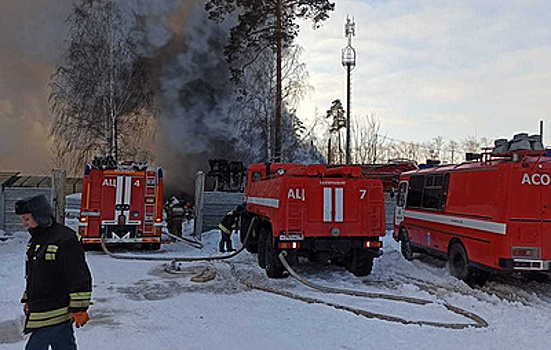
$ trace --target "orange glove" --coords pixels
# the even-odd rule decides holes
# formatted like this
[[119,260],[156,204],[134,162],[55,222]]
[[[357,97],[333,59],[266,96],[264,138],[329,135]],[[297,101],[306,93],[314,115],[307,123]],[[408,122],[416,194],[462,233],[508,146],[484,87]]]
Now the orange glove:
[[79,328],[83,326],[90,320],[89,316],[87,312],[76,312],[72,313],[72,318],[75,323],[76,327]]
[[25,315],[28,316],[29,314],[29,305],[28,303],[24,303],[23,310]]

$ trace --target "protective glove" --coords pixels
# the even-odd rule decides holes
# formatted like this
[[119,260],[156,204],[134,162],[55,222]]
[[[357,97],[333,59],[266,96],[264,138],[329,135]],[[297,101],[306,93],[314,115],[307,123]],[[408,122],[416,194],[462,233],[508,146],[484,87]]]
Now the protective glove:
[[29,305],[28,303],[24,303],[23,308],[24,313],[27,317],[29,314]]
[[79,328],[83,326],[90,320],[89,316],[87,312],[76,312],[72,313],[72,318],[75,323],[76,327]]

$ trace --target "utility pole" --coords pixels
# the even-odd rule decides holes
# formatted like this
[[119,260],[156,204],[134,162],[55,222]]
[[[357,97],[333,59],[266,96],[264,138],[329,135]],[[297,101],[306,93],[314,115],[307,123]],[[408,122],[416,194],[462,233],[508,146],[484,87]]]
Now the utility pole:
[[346,124],[346,164],[351,164],[350,143],[350,124],[351,112],[350,114],[351,106],[351,72],[354,68],[356,64],[356,54],[355,50],[352,46],[352,36],[355,36],[355,25],[354,20],[347,17],[345,28],[345,35],[348,39],[348,44],[342,51],[342,65],[346,68],[347,74],[347,106],[346,111],[347,115]]
[[52,169],[52,179],[51,198],[54,215],[56,222],[61,224],[65,224],[65,211],[66,203],[65,199],[66,179],[66,171],[59,169]]
[[276,86],[275,109],[275,116],[274,121],[275,127],[274,134],[275,138],[274,153],[274,162],[282,162],[282,41],[283,31],[282,20],[283,22],[282,13],[282,0],[277,0],[276,7]]
[[117,128],[117,122],[115,106],[114,75],[115,75],[114,68],[114,19],[114,4],[111,0],[109,8],[109,39],[110,43],[109,50],[109,124],[110,129],[109,132],[110,137],[109,142],[109,150],[108,155],[113,157],[116,163],[118,159]]

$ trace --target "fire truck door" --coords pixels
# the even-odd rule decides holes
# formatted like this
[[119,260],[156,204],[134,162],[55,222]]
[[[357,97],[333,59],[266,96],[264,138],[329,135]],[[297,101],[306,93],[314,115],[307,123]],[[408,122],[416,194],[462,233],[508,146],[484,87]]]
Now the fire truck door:
[[102,225],[117,225],[118,213],[116,209],[122,198],[122,183],[120,177],[116,175],[105,175],[102,180],[101,187],[101,209]]
[[125,176],[125,194],[124,203],[128,209],[126,214],[127,220],[127,224],[132,225],[141,225],[143,221],[143,216],[145,196],[145,181],[144,177],[140,176]]
[[346,185],[341,186],[323,187],[323,222],[327,223],[331,222],[336,223],[350,223],[358,221],[358,208],[361,198],[367,203],[369,198],[367,195],[368,191],[367,187],[358,188],[358,186]]
[[542,256],[545,259],[551,259],[551,172],[547,172],[541,173],[540,180],[541,184],[540,188],[541,192],[541,197],[542,227],[541,231],[542,245]]
[[[526,170],[526,168],[520,168],[512,174],[512,190],[509,195],[509,201],[511,229],[507,228],[507,233],[512,239],[511,246],[539,246],[543,248],[545,243],[542,240],[542,228],[543,222],[545,201],[542,195],[545,191],[544,186],[540,185],[538,172]],[[543,250],[541,254],[546,254]]]
[[143,178],[139,176],[121,175],[109,175],[104,178],[102,186],[102,225],[137,225],[141,224],[141,217],[143,213],[144,194],[143,188],[144,184]]
[[336,223],[342,223],[345,218],[344,212],[345,204],[345,192],[344,187],[339,187],[325,186],[312,186],[308,189],[309,193],[307,196],[307,218],[309,222]]
[[405,207],[407,195],[408,182],[406,181],[401,181],[398,189],[395,210],[395,225],[398,226],[401,224],[404,219],[405,211]]

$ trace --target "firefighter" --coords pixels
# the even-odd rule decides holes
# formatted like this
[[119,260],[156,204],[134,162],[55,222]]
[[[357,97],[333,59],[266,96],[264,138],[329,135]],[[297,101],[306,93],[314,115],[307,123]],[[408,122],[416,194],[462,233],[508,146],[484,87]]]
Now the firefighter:
[[194,219],[195,217],[194,209],[192,204],[190,201],[186,201],[185,204],[184,209],[185,215],[184,215],[186,220],[190,221]]
[[83,248],[77,233],[71,229],[56,222],[52,215],[52,209],[45,196],[35,196],[15,202],[15,212],[20,217],[23,227],[29,230],[31,237],[27,246],[26,269],[26,289],[21,301],[24,305],[23,309],[26,316],[24,333],[32,333],[26,345],[26,350],[47,349],[49,345],[54,349],[76,349],[76,345],[72,323],[79,327],[84,326],[89,319],[87,311],[90,303],[92,287],[92,281],[90,271],[86,262]]
[[225,251],[232,252],[236,250],[232,248],[231,234],[237,227],[239,215],[236,211],[228,212],[221,222],[218,225],[220,229],[221,233],[221,240],[219,244],[219,251],[222,252],[227,252]]
[[167,213],[168,228],[170,233],[178,237],[182,237],[182,225],[185,215],[185,211],[179,200],[173,195],[168,202],[166,207]]
[[235,210],[228,212],[219,225],[218,225],[221,231],[221,240],[219,244],[219,252],[232,252],[236,250],[232,248],[231,234],[232,232],[237,229],[239,221],[240,216],[244,213],[245,209],[245,204],[241,204],[237,206]]

